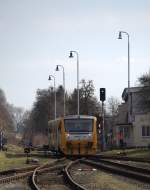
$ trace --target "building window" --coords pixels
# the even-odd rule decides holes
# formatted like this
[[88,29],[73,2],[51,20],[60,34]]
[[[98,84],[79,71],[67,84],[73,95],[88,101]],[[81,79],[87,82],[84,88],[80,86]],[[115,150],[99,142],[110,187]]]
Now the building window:
[[142,137],[150,137],[150,126],[142,126]]
[[124,127],[124,137],[126,138],[130,138],[130,131],[129,127]]
[[147,127],[146,135],[149,136],[150,136],[150,127]]
[[147,128],[143,126],[142,129],[142,136],[145,136],[145,128]]

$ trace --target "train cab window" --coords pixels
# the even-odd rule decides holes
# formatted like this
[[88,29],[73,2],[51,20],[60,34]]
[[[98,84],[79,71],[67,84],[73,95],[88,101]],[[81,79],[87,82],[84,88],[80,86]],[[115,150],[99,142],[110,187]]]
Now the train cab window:
[[92,123],[93,123],[92,119],[66,119],[64,123],[65,125],[65,131],[70,132],[92,132]]

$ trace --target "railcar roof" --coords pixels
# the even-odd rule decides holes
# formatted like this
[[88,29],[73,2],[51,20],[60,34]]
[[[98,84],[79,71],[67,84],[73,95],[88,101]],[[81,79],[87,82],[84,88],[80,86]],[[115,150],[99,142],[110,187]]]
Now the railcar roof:
[[65,116],[64,119],[94,119],[95,117],[94,116],[84,115],[68,115],[70,116]]

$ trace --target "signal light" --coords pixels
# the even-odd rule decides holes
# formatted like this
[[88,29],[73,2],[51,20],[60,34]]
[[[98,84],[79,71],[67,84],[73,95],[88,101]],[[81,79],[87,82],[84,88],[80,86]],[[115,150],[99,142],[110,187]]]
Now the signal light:
[[106,99],[106,89],[104,88],[100,88],[100,99],[103,103]]

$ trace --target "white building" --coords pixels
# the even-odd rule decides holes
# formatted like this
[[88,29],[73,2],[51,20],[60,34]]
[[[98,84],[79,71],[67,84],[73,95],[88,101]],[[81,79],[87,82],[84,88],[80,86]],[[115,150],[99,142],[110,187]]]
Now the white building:
[[[130,88],[130,102],[131,100],[130,107],[130,112],[129,114],[128,107],[128,90],[129,89],[125,88],[122,94],[122,99],[125,101],[119,107],[118,111],[118,115],[116,118],[116,125],[114,129],[114,139],[116,143],[117,147],[118,146],[123,142],[128,147],[144,147],[150,145],[150,87],[146,86],[144,87],[136,87]],[[128,121],[128,116],[130,116],[130,124]]]

